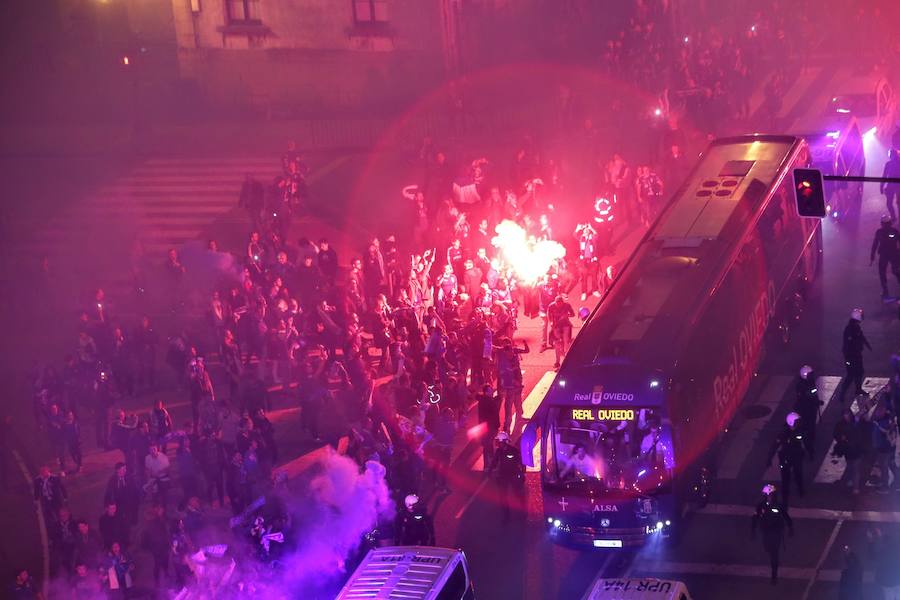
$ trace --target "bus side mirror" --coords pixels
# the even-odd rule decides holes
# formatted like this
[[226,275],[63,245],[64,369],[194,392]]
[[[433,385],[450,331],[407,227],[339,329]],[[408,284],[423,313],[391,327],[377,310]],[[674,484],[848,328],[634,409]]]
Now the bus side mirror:
[[826,216],[826,207],[824,185],[822,174],[818,169],[798,169],[793,170],[794,189],[798,212],[801,217],[822,218]]

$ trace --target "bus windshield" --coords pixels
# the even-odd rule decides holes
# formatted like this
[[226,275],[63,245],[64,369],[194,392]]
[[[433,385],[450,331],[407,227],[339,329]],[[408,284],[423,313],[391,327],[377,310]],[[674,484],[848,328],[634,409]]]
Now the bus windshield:
[[674,465],[671,427],[658,408],[611,409],[591,408],[562,408],[549,431],[543,472],[546,481],[567,484],[580,483],[607,490],[631,491],[643,494],[655,492],[668,485]]

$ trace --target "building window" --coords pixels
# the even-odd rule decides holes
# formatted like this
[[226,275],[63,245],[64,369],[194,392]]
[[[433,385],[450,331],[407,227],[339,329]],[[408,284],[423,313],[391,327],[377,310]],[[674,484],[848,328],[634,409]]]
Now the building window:
[[352,0],[354,20],[356,24],[385,23],[388,21],[388,0]]
[[261,24],[259,9],[259,0],[226,0],[226,8],[228,23],[230,25],[254,25]]

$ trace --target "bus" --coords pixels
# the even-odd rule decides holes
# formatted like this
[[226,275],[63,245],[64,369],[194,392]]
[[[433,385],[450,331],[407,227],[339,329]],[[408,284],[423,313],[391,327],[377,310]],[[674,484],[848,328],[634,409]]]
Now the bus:
[[820,271],[822,244],[820,220],[802,218],[797,214],[791,170],[810,165],[810,150],[802,137],[775,135],[748,135],[714,140],[635,249],[618,278],[586,320],[548,390],[520,438],[523,461],[533,468],[538,454],[545,520],[550,536],[557,542],[601,548],[622,548],[677,535],[683,514],[696,502],[704,500],[715,472],[715,448],[748,388],[766,345],[789,342],[791,323],[799,317],[811,283]]

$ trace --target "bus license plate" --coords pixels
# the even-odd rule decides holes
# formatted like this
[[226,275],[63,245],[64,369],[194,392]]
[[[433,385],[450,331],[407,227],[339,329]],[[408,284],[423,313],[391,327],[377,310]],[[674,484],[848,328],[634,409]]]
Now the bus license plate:
[[593,546],[599,548],[622,548],[623,544],[621,540],[593,540]]

